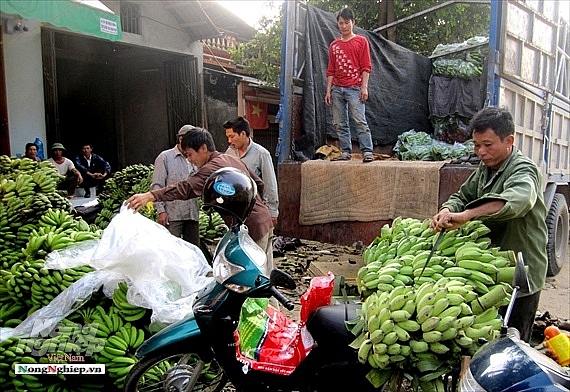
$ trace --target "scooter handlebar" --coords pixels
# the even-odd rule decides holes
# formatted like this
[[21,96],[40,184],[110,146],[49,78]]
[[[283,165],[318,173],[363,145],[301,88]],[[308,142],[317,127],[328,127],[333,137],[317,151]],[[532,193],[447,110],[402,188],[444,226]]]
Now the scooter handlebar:
[[279,291],[274,287],[271,287],[270,291],[271,291],[273,297],[277,299],[287,310],[293,310],[295,305],[292,301],[291,301],[286,297]]

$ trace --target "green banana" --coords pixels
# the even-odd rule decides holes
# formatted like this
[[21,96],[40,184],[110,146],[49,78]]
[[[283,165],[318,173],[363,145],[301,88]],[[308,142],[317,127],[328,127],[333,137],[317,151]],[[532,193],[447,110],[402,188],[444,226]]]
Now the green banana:
[[359,348],[357,356],[360,363],[365,364],[367,363],[369,353],[372,350],[373,344],[370,339],[366,339]]
[[414,340],[410,340],[408,343],[413,353],[421,353],[425,352],[429,350],[429,345],[427,342],[423,341]]

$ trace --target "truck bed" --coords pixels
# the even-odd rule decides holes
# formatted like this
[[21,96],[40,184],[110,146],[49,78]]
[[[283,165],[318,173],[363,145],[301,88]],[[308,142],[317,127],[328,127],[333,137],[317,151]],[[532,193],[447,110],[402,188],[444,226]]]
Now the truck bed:
[[[280,213],[279,222],[275,231],[275,235],[298,238],[343,245],[351,245],[355,242],[362,241],[366,246],[379,234],[381,226],[391,222],[391,219],[384,219],[369,221],[338,221],[327,223],[308,225],[303,225],[299,223],[301,195],[301,162],[287,161],[279,166],[279,185]],[[441,205],[451,194],[455,192],[477,166],[471,165],[458,165],[444,164],[439,171],[439,193],[437,197],[437,206]],[[353,177],[365,182],[370,172],[370,168],[360,162],[353,167]],[[336,166],[344,164],[337,162],[323,161],[323,164]],[[392,169],[395,173],[397,169]]]

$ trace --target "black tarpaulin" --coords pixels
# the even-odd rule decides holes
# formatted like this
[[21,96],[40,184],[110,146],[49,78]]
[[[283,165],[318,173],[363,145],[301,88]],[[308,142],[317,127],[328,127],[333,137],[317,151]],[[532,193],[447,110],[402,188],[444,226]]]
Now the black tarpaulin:
[[[431,132],[431,126],[429,121],[428,94],[429,79],[431,74],[431,60],[396,44],[375,33],[355,27],[354,32],[366,37],[370,44],[372,63],[372,70],[369,81],[369,100],[366,105],[366,114],[374,145],[393,145],[400,134],[411,129],[419,131]],[[323,101],[326,90],[326,71],[328,63],[328,46],[339,34],[335,14],[307,5],[305,37],[305,55],[303,112],[303,135],[295,141],[295,149],[307,157],[312,157],[316,149],[326,143],[327,135],[336,138],[336,132],[332,124],[332,111]]]
[[459,115],[468,118],[472,117],[483,107],[483,101],[481,95],[481,83],[479,79],[472,79],[470,80],[458,78],[451,78],[443,76],[433,76],[430,78],[429,99],[429,106],[431,115],[441,117],[453,115]]

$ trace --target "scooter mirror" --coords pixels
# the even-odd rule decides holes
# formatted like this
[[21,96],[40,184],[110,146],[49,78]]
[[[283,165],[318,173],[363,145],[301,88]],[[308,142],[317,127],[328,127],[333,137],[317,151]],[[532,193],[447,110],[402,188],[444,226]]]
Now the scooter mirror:
[[281,287],[286,289],[293,290],[296,288],[296,284],[294,280],[290,275],[285,272],[278,269],[273,269],[270,274],[270,280],[272,285],[277,287]]
[[515,266],[515,272],[512,286],[517,288],[519,293],[530,293],[530,285],[528,280],[528,276],[526,272],[522,252],[518,252],[517,258],[517,262]]

